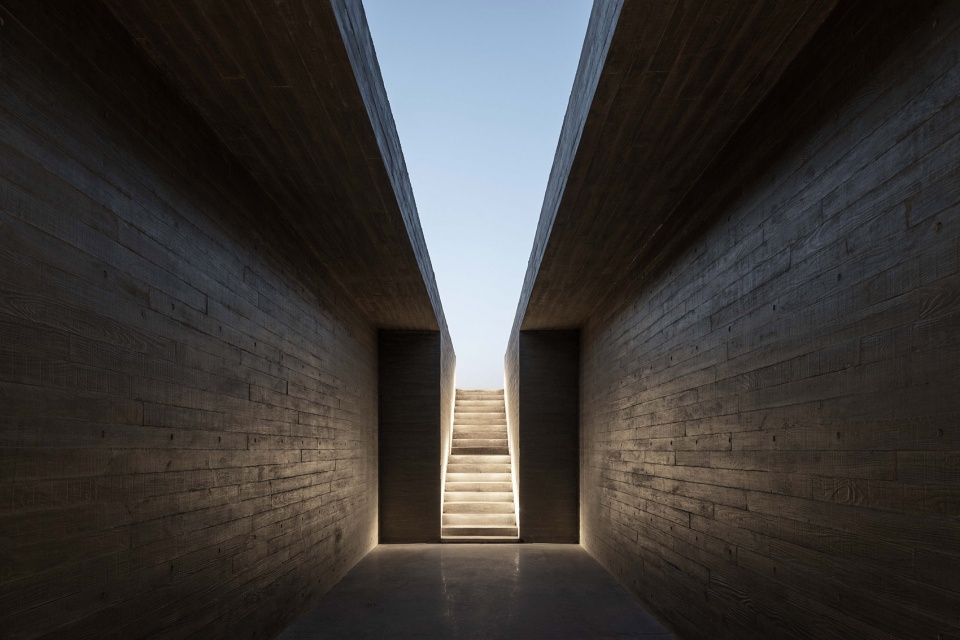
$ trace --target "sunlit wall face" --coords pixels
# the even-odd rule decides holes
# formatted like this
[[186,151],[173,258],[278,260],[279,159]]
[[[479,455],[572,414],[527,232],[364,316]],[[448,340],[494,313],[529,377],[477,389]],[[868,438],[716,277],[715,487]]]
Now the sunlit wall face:
[[473,3],[438,0],[365,0],[364,6],[416,198],[421,222],[458,357],[458,385],[464,388],[501,388],[503,376],[502,358],[512,323],[548,178],[580,54],[592,3],[588,0],[491,1]]

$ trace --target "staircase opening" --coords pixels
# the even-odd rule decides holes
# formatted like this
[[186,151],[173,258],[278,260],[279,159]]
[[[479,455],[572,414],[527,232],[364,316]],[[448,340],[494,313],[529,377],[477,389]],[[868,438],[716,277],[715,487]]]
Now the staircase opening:
[[456,389],[453,430],[444,483],[441,538],[445,541],[464,542],[516,541],[519,537],[511,458],[509,448],[503,389]]

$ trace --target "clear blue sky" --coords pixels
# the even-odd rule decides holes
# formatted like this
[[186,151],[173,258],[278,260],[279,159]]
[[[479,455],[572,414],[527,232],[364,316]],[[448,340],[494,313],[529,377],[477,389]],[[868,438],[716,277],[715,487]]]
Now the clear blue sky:
[[548,177],[581,50],[592,2],[588,0],[364,0],[365,9],[417,203],[419,214],[457,356],[457,386],[463,388],[502,388],[503,358],[524,277]]

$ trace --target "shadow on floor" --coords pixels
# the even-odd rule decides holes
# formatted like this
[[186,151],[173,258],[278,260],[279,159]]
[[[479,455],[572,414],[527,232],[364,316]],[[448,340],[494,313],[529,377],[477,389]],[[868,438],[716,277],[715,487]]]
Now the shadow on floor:
[[579,545],[528,544],[420,545],[380,545],[373,550],[309,612],[280,636],[282,640],[336,638],[673,638],[655,618]]

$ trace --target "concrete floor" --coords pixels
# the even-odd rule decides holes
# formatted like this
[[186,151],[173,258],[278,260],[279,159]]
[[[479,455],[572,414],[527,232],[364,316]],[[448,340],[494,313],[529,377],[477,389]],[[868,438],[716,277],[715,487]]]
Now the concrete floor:
[[423,544],[419,545],[380,545],[373,550],[309,612],[280,636],[282,640],[338,638],[673,638],[621,585],[578,545],[526,544]]

